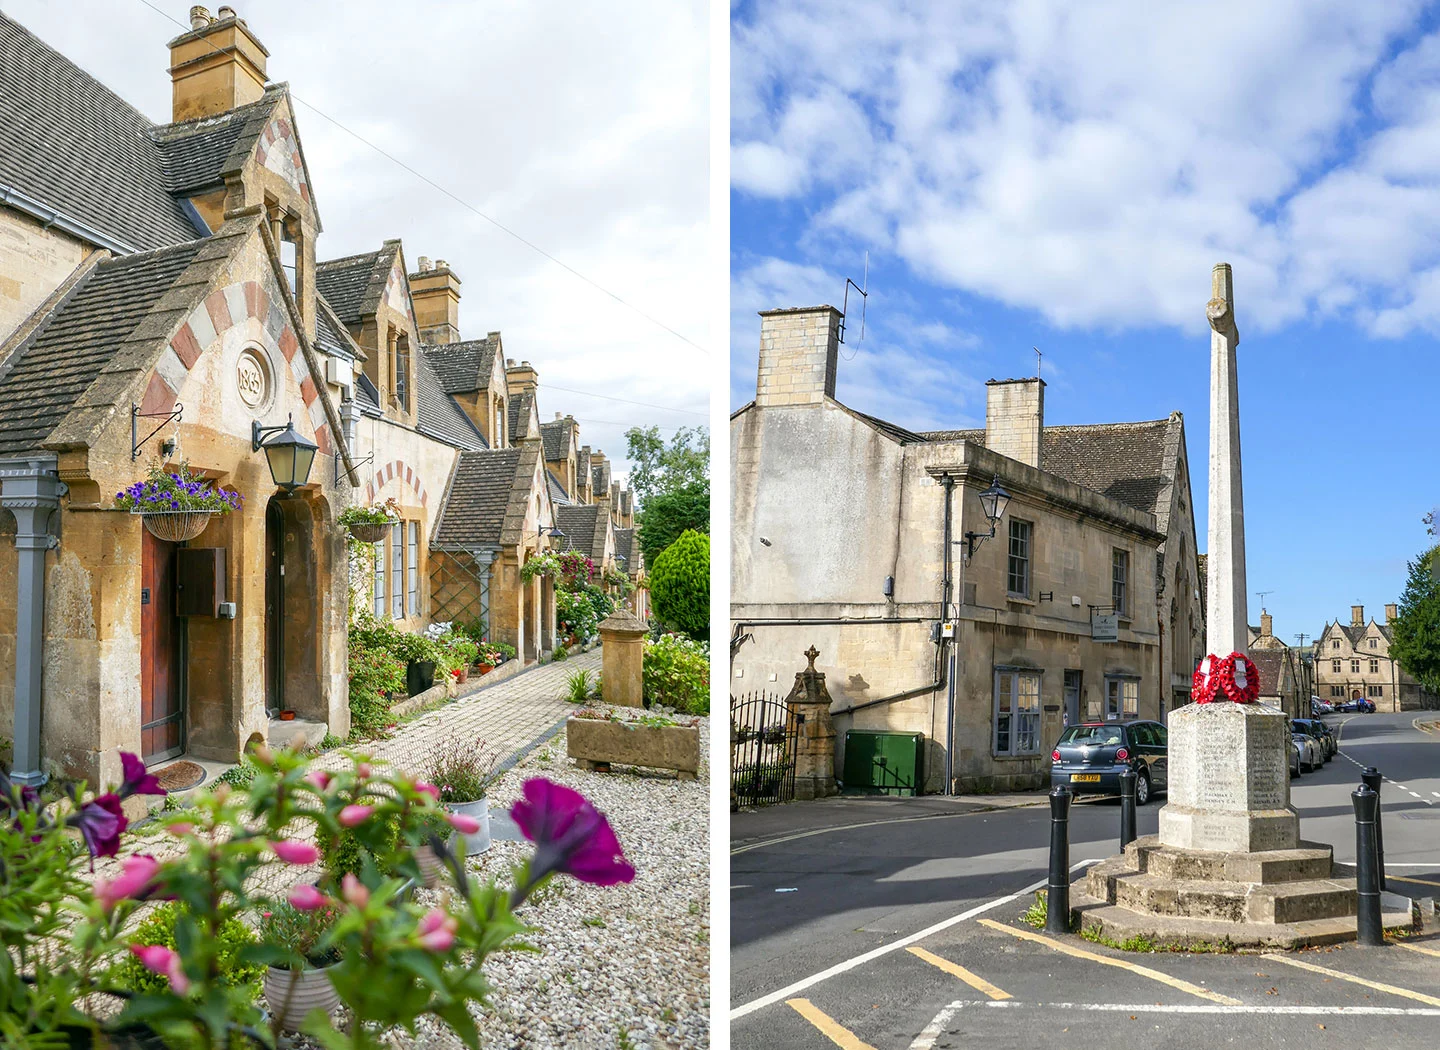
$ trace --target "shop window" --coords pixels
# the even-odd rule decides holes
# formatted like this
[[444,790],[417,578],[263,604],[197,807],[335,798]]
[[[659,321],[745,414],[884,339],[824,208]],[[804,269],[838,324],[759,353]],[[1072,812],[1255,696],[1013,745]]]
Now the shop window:
[[1107,677],[1105,681],[1106,697],[1106,705],[1105,716],[1107,720],[1130,720],[1138,717],[1138,679],[1125,677]]
[[1040,748],[1040,678],[1039,674],[1016,671],[996,671],[994,699],[994,751],[996,755],[1024,755],[1038,753]]

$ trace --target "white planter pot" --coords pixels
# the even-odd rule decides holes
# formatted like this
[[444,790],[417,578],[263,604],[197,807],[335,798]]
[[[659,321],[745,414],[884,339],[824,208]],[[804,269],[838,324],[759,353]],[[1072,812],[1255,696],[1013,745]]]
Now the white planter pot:
[[447,803],[446,808],[451,812],[472,817],[480,823],[480,829],[473,834],[462,834],[458,836],[464,841],[466,856],[473,856],[483,853],[491,847],[490,822],[488,799],[481,799],[477,801],[461,803]]
[[333,1014],[340,1004],[340,997],[330,981],[328,973],[329,967],[304,969],[296,971],[268,966],[263,985],[268,1008],[280,1028],[294,1031],[299,1029],[308,1013],[318,1007],[328,1014]]

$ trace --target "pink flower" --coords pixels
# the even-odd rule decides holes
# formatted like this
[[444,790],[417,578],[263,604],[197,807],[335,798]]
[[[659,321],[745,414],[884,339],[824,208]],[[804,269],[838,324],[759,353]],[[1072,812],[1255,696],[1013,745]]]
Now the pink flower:
[[159,864],[154,857],[146,855],[129,856],[123,863],[122,873],[112,880],[103,877],[97,878],[94,887],[94,894],[108,913],[119,901],[127,899],[144,899],[144,893],[151,885],[159,868]]
[[328,786],[330,782],[330,776],[326,771],[317,769],[310,772],[304,777],[305,781],[313,785],[317,790],[324,791]]
[[289,903],[298,910],[308,912],[317,910],[326,905],[328,899],[314,885],[298,885],[292,888],[288,896]]
[[468,815],[457,813],[448,813],[447,819],[451,826],[463,834],[476,834],[480,829],[481,825],[478,820]]
[[359,762],[356,767],[357,777],[361,780],[369,779],[372,774],[372,769],[369,763],[365,762]]
[[442,952],[448,951],[453,944],[458,923],[456,919],[441,909],[437,908],[427,913],[421,920],[417,928],[418,940],[421,946],[431,951]]
[[344,827],[350,828],[359,825],[369,818],[375,809],[373,805],[352,804],[343,808],[338,815],[338,822]]
[[179,837],[190,834],[194,829],[194,824],[187,822],[179,822],[168,825],[166,829],[169,834]]
[[510,814],[526,837],[537,844],[531,864],[531,886],[549,872],[559,871],[595,885],[609,885],[634,880],[634,867],[626,862],[619,842],[607,820],[584,796],[570,788],[543,778],[531,778],[523,784],[523,797],[515,802]]
[[287,863],[297,865],[307,865],[315,863],[319,858],[319,850],[311,844],[293,841],[279,841],[271,844],[271,848],[278,858]]
[[167,977],[173,990],[180,995],[185,995],[189,988],[189,981],[181,967],[180,957],[170,949],[161,945],[144,945],[132,944],[128,948],[148,970]]
[[416,790],[421,793],[430,795],[437,803],[440,799],[441,795],[440,789],[435,785],[424,782],[417,782],[415,785]]
[[364,908],[369,900],[369,891],[358,879],[353,873],[347,873],[342,880],[342,897],[349,903],[358,908]]

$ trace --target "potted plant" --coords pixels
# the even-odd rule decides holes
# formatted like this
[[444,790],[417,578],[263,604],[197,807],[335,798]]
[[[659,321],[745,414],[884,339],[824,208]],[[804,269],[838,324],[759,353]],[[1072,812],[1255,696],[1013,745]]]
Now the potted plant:
[[399,634],[393,641],[392,654],[407,663],[406,682],[409,696],[414,696],[428,689],[433,685],[436,666],[441,660],[440,648],[436,642],[420,634]]
[[457,665],[451,673],[462,683],[468,680],[470,666],[476,661],[480,653],[480,647],[465,634],[452,630],[443,635],[440,640],[442,645],[446,648],[453,662]]
[[329,979],[329,969],[340,961],[340,954],[328,936],[334,922],[334,910],[327,906],[304,912],[286,901],[261,914],[258,931],[261,943],[282,949],[286,957],[268,966],[263,981],[264,995],[274,1022],[281,1030],[299,1030],[306,1016],[316,1008],[332,1015],[340,1004],[340,995]]
[[400,518],[398,505],[392,496],[381,505],[366,507],[355,505],[345,508],[337,518],[337,523],[346,528],[355,540],[365,543],[377,543],[382,541]]
[[198,537],[208,525],[212,516],[225,514],[239,508],[242,498],[238,493],[215,488],[209,480],[189,470],[183,463],[177,473],[158,467],[152,469],[146,481],[137,482],[116,494],[116,506],[140,516],[147,530],[160,539],[175,542],[184,542]]
[[488,789],[499,776],[496,769],[499,755],[487,750],[483,741],[469,741],[455,739],[438,745],[430,756],[426,771],[426,780],[438,788],[442,806],[451,813],[475,822],[476,831],[458,831],[465,844],[465,855],[472,856],[485,852],[491,844],[488,798]]

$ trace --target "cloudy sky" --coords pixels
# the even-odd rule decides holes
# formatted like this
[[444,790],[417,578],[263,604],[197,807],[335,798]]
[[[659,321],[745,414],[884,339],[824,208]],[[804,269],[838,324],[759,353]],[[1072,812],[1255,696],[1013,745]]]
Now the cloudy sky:
[[[393,155],[640,310],[710,351],[702,273],[708,221],[708,55],[705,0],[615,0],[602,7],[551,0],[387,3],[238,1],[233,5],[270,52],[268,74],[298,95],[297,120],[324,227],[317,249],[322,259],[376,249],[385,238],[402,237],[411,267],[420,255],[446,259],[462,280],[461,328],[468,339],[501,329],[508,356],[531,360],[540,375],[542,420],[567,412],[581,419],[581,440],[620,459],[629,425],[705,425],[710,357],[562,269],[408,173],[317,113],[317,109]],[[159,13],[138,0],[4,0],[4,10],[158,123],[171,119],[167,41],[188,26],[189,3],[152,0]],[[557,390],[555,385],[666,407],[645,407]]]
[[753,397],[759,308],[840,301],[846,276],[861,281],[868,250],[870,294],[864,342],[852,317],[838,377],[840,400],[914,428],[984,424],[984,380],[1035,374],[1035,345],[1044,353],[1047,423],[1153,419],[1184,411],[1204,548],[1209,339],[1204,309],[1214,262],[1233,264],[1239,329],[1249,588],[1267,591],[1278,635],[1313,634],[1358,600],[1379,618],[1402,587],[1406,562],[1427,543],[1420,517],[1440,500],[1440,431],[1435,410],[1440,363],[1440,18],[1434,5],[1276,0],[1194,4],[1045,0],[1009,3],[791,0],[732,9],[732,407]]

